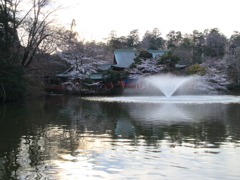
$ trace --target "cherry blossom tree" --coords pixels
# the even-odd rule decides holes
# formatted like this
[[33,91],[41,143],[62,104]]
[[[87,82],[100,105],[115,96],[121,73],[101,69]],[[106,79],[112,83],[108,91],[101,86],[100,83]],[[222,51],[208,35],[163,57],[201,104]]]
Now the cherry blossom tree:
[[226,62],[225,61],[213,60],[207,60],[209,61],[205,61],[202,65],[206,67],[208,69],[205,75],[201,76],[197,82],[195,83],[196,87],[195,88],[200,90],[205,91],[209,93],[213,93],[224,92],[228,91],[227,86],[228,85],[232,83],[228,75],[226,66],[227,66]]
[[134,63],[127,69],[127,71],[129,74],[129,78],[132,79],[137,79],[141,77],[146,76],[157,73],[164,69],[165,69],[166,65],[160,64],[159,63],[159,58],[161,57],[155,56],[157,57],[152,57],[152,54],[148,52],[148,51],[144,49],[139,49],[136,54],[138,56],[134,59]]
[[89,74],[97,72],[97,64],[101,64],[104,63],[103,60],[99,59],[102,49],[97,47],[94,42],[88,43],[90,42],[85,42],[81,40],[78,34],[74,29],[76,25],[76,24],[75,20],[72,20],[71,26],[70,30],[61,30],[59,33],[60,40],[58,43],[58,48],[57,53],[61,59],[65,60],[70,66],[71,67],[69,71],[67,72],[70,76],[73,81],[77,79],[81,81],[89,77]]
[[236,51],[235,57],[233,63],[235,65],[236,71],[236,76],[238,86],[240,83],[240,48],[238,47]]
[[[225,55],[226,59],[228,63],[228,72],[229,78],[230,76],[233,81],[233,85],[239,86],[240,84],[240,47],[236,47],[231,51],[235,51],[233,52],[228,53],[230,54]],[[232,53],[234,54],[231,54]]]
[[84,52],[79,52],[78,49],[73,49],[71,50],[64,51],[62,52],[58,52],[59,57],[66,61],[66,62],[70,64],[71,68],[71,70],[68,74],[73,78],[71,79],[84,79],[88,78],[89,73],[93,73],[97,71],[96,66],[97,62],[95,61],[93,57],[86,57],[84,56]]
[[151,58],[144,60],[141,64],[137,64],[134,68],[131,68],[127,70],[129,74],[129,78],[132,79],[138,79],[138,78],[150,75],[155,74],[159,72],[165,68],[165,65],[162,65],[158,64],[158,62],[157,58]]

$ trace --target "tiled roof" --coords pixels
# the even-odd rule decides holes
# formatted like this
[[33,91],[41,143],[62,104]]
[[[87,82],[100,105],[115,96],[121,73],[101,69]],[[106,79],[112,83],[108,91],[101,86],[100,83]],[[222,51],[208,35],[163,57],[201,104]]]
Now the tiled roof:
[[99,70],[107,70],[114,64],[99,64],[98,67]]
[[164,54],[167,50],[148,50],[151,54],[152,52],[153,57],[155,57],[155,56]]
[[184,68],[188,66],[186,65],[175,64],[175,68]]
[[[120,49],[116,49],[114,52],[114,56],[117,63],[118,64],[113,65],[114,67],[125,68],[129,67],[134,61],[133,59],[136,57],[135,54],[136,50],[128,50]],[[161,55],[165,53],[167,51],[165,50],[147,50],[154,55],[152,56],[155,57],[157,55]]]
[[132,60],[136,57],[135,54],[136,51],[134,50],[128,50],[116,49],[114,52],[114,56],[117,64],[113,65],[114,67],[125,68],[129,67],[134,61]]
[[103,72],[100,72],[96,73],[91,73],[89,76],[89,78],[93,80],[97,80],[102,79],[102,75],[105,74]]

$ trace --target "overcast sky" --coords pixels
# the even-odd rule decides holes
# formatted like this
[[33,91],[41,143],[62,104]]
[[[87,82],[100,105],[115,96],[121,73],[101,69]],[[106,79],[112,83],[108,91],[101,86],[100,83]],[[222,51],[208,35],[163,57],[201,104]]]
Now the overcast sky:
[[138,29],[141,37],[148,30],[152,31],[156,27],[158,27],[164,38],[167,33],[171,30],[180,31],[183,33],[190,33],[194,30],[204,31],[204,29],[219,28],[222,33],[229,37],[233,34],[233,31],[240,31],[239,14],[239,10],[240,0],[164,0],[87,0],[61,0],[62,2],[67,8],[61,11],[61,20],[65,23],[70,23],[72,19],[75,19],[77,25],[76,30],[88,40],[102,40],[102,38],[107,38],[111,30],[115,30],[118,36],[127,36],[131,30]]

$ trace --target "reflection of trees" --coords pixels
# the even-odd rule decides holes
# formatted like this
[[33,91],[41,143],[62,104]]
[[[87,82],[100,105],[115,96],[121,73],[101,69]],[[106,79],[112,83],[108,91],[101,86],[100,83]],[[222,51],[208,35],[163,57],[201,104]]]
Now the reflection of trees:
[[[23,124],[24,123],[19,120],[24,116],[20,113],[23,108],[22,109],[20,104],[15,105],[20,107],[19,109],[15,107],[14,106],[14,105],[9,103],[7,106],[5,115],[0,124],[0,145],[1,143],[0,150],[0,168],[1,166],[0,175],[0,179],[10,179],[15,176],[17,170],[19,166],[17,162],[18,146],[16,145],[20,142],[20,138],[22,134],[22,132],[26,133],[26,131]],[[3,110],[1,106],[0,107],[0,112],[2,115]]]
[[219,144],[214,144],[217,142],[222,142],[224,141],[225,133],[225,126],[222,122],[218,121],[214,122],[203,121],[203,122],[196,124],[181,126],[183,125],[171,125],[167,130],[165,129],[170,138],[169,137],[168,141],[176,144],[174,145],[190,144],[195,147],[208,147],[208,145],[219,147]]
[[59,144],[59,150],[62,154],[63,152],[70,153],[74,156],[76,150],[88,150],[94,147],[94,143],[99,143],[101,147],[101,145],[105,139],[112,138],[114,135],[114,131],[116,124],[116,118],[121,117],[122,111],[120,110],[114,111],[111,109],[119,109],[121,105],[117,104],[108,104],[100,102],[81,101],[79,98],[75,99],[70,98],[66,103],[61,105],[59,109],[59,114],[67,119],[69,125],[63,128],[63,133],[60,139]]
[[4,119],[0,124],[0,165],[1,169],[0,174],[0,179],[6,179],[17,178],[21,172],[24,177],[33,178],[38,176],[43,178],[48,163],[53,160],[66,161],[80,158],[80,156],[90,159],[96,156],[107,147],[122,145],[121,142],[127,141],[128,145],[135,146],[147,145],[154,146],[163,146],[165,142],[172,147],[179,145],[190,145],[194,147],[208,147],[208,144],[212,144],[216,147],[220,146],[215,142],[224,142],[228,141],[237,142],[240,137],[240,133],[239,129],[240,125],[239,118],[240,120],[239,104],[229,105],[224,104],[198,105],[171,104],[167,105],[161,104],[155,104],[104,102],[96,102],[81,100],[77,97],[55,97],[57,98],[44,99],[36,101],[27,102],[23,104],[8,105]]
[[231,136],[233,140],[234,139],[236,140],[238,139],[239,141],[240,137],[240,110],[239,112],[240,108],[240,104],[229,104],[229,108],[227,112],[227,117],[225,117],[225,121],[224,121],[226,125],[226,134],[227,136]]
[[[31,179],[31,171],[34,176],[38,176],[38,173],[41,168],[44,168],[44,161],[53,157],[49,157],[54,154],[52,149],[46,148],[47,143],[51,143],[51,139],[54,136],[47,134],[49,129],[48,126],[55,117],[56,119],[56,108],[49,108],[49,113],[44,107],[45,99],[41,100],[22,103],[16,104],[7,103],[7,108],[5,116],[0,125],[0,158],[1,170],[0,179],[17,179],[19,174],[22,174],[22,177],[27,177]],[[52,135],[52,127],[51,130]]]
[[[44,161],[57,157],[56,148],[56,143],[60,134],[59,129],[59,124],[62,124],[62,121],[58,121],[59,118],[57,114],[58,110],[58,106],[57,103],[51,105],[51,103],[45,103],[45,99],[39,99],[35,100],[30,101],[12,104],[10,103],[6,105],[7,107],[6,114],[0,125],[0,141],[1,145],[0,147],[1,167],[6,167],[1,175],[0,173],[0,179],[10,179],[12,178],[17,179],[19,174],[23,177],[33,178],[39,176],[43,176],[38,172],[44,172],[40,170],[45,168]],[[59,99],[59,103],[61,104],[63,99]]]
[[[207,145],[205,144],[215,144],[216,147],[220,145],[214,142],[223,142],[226,137],[226,128],[228,123],[229,125],[228,119],[229,115],[228,113],[228,108],[232,109],[231,105],[221,104],[198,104],[193,105],[181,104],[178,105],[174,104],[136,104],[127,104],[126,108],[129,112],[130,115],[133,120],[133,123],[138,132],[137,131],[138,136],[144,136],[147,144],[152,144],[154,145],[159,144],[160,140],[166,140],[171,143],[175,143],[176,145],[185,143],[189,143],[197,147],[202,147]],[[238,112],[237,108],[235,112]]]

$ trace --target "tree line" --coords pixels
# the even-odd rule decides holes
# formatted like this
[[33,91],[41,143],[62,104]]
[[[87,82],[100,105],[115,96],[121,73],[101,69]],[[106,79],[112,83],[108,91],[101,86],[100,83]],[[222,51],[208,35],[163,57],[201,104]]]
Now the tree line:
[[207,57],[211,57],[222,58],[225,54],[231,55],[235,55],[240,45],[240,32],[236,31],[233,33],[229,39],[217,28],[210,29],[206,29],[202,32],[195,30],[190,34],[183,34],[179,31],[175,31],[173,30],[168,33],[165,38],[162,35],[158,28],[155,28],[151,31],[146,31],[143,37],[140,38],[138,30],[134,30],[130,31],[129,35],[119,37],[116,35],[116,31],[111,31],[107,40],[108,45],[112,47],[112,49],[137,49],[141,48],[146,49],[156,50],[160,49],[164,50],[168,49],[173,51],[182,58],[180,59],[187,64],[198,63],[202,63]]

